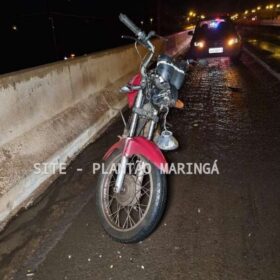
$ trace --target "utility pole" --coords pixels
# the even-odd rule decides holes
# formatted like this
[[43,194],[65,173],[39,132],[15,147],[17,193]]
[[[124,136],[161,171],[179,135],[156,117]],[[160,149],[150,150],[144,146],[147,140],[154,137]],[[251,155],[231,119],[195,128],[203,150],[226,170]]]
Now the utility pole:
[[55,54],[57,61],[59,58],[58,56],[57,43],[55,31],[55,27],[54,20],[52,15],[50,15],[49,18],[51,25],[52,38],[54,47]]
[[161,34],[161,0],[157,0],[156,8],[157,12],[157,33],[160,34]]
[[50,21],[50,25],[51,29],[52,39],[54,50],[56,60],[59,60],[57,45],[57,42],[55,28],[54,17],[53,19],[52,13],[50,9],[48,0],[46,0],[46,7],[48,19]]
[[236,6],[236,11],[240,12],[238,11],[242,10],[240,9],[241,5],[241,0],[238,0]]

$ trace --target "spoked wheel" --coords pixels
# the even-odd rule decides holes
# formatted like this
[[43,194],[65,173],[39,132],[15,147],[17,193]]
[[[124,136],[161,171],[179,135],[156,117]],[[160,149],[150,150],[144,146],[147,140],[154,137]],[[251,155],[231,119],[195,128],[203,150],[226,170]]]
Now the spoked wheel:
[[104,172],[100,175],[97,187],[97,199],[96,203],[98,212],[102,225],[107,233],[114,239],[120,242],[127,243],[134,243],[145,239],[155,228],[159,222],[164,210],[166,202],[166,184],[165,175],[161,174],[160,170],[153,165],[144,157],[135,155],[130,158],[126,173],[122,190],[119,194],[115,192],[115,183],[117,176],[117,167],[121,159],[121,152],[118,151],[112,154],[105,164]]

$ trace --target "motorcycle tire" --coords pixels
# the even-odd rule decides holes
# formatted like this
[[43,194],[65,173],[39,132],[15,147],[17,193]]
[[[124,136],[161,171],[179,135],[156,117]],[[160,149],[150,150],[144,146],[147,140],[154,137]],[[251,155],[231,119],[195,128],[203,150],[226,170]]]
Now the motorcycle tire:
[[[113,179],[117,178],[112,166],[119,163],[122,155],[121,151],[115,151],[104,163],[104,172],[100,174],[97,186],[96,201],[97,212],[101,223],[105,231],[116,241],[123,243],[135,243],[143,240],[149,236],[155,229],[161,220],[166,205],[167,191],[165,175],[161,171],[142,156],[133,156],[139,158],[142,163],[149,164],[150,168],[148,174],[146,174],[147,178],[143,176],[141,180],[143,185],[139,186],[138,180],[133,173],[125,175],[123,191],[119,194],[114,193],[114,184]],[[139,221],[135,221],[138,216]],[[147,183],[149,178],[149,184]]]

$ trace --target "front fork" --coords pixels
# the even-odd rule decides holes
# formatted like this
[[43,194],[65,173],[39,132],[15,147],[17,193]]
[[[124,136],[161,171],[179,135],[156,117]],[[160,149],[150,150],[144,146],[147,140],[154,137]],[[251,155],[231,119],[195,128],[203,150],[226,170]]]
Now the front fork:
[[[117,176],[115,186],[115,191],[116,193],[120,193],[122,189],[123,184],[126,172],[126,168],[128,163],[129,158],[128,157],[125,153],[127,146],[128,141],[124,144],[124,148]],[[130,126],[128,138],[126,138],[127,141],[132,138],[135,134],[136,128],[137,130],[138,114],[134,111],[132,118],[131,124]],[[137,109],[141,108],[142,103],[143,99],[143,91],[139,90],[135,104],[135,108]],[[149,129],[148,138],[146,139],[151,140],[155,126],[156,122],[152,120]],[[137,182],[141,183],[144,172],[140,171],[139,170],[140,174],[139,173],[137,177]],[[142,168],[139,169],[142,170]]]

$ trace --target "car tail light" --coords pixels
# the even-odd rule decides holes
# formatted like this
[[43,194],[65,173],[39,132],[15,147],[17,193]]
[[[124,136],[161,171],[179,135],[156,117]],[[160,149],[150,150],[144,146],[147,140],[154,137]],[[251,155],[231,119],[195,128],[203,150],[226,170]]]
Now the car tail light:
[[199,48],[203,48],[205,44],[205,42],[203,41],[197,41],[199,42],[194,42],[194,46]]
[[232,38],[228,40],[228,45],[230,46],[234,45],[238,43],[238,38]]

